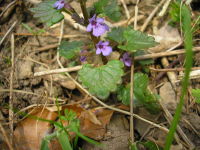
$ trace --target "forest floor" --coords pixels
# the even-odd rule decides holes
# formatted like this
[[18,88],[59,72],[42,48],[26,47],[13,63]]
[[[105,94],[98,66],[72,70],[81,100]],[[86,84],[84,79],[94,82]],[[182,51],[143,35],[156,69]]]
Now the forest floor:
[[[49,28],[37,20],[29,9],[38,4],[41,0],[28,0],[24,1],[16,0],[0,0],[0,128],[0,150],[7,150],[13,141],[14,145],[18,145],[13,149],[28,150],[32,150],[39,149],[42,136],[49,130],[50,126],[48,123],[26,118],[22,113],[31,113],[37,116],[52,120],[56,120],[56,106],[55,102],[56,98],[62,108],[70,108],[79,113],[81,122],[81,130],[83,134],[108,146],[106,149],[113,150],[124,150],[128,149],[130,131],[129,130],[129,121],[130,117],[125,114],[103,107],[79,87],[78,88],[75,82],[62,73],[47,74],[42,76],[36,74],[39,72],[47,73],[47,71],[60,68],[57,57],[57,48],[61,37],[64,40],[77,40],[88,41],[89,39],[85,31],[75,23],[66,15],[63,23],[56,24]],[[176,107],[180,97],[181,89],[181,79],[184,72],[184,48],[182,39],[180,29],[169,25],[170,17],[169,13],[170,5],[164,11],[167,1],[151,0],[143,0],[137,4],[135,0],[119,0],[119,5],[123,14],[120,22],[109,22],[115,26],[124,26],[130,14],[130,27],[134,26],[135,7],[138,6],[137,29],[154,36],[159,45],[148,50],[147,59],[153,59],[155,63],[145,66],[149,70],[148,74],[150,81],[148,88],[154,93],[158,94],[161,98],[160,102],[161,111],[157,114],[152,114],[143,108],[137,108],[134,112],[138,117],[134,118],[134,133],[135,141],[145,142],[150,141],[162,148],[164,146],[167,133],[165,129],[169,129],[169,125],[175,112]],[[190,84],[187,95],[185,99],[185,103],[175,140],[171,149],[176,150],[200,149],[200,105],[195,100],[191,93],[192,89],[196,89],[200,88],[200,47],[200,30],[197,30],[194,35],[194,57],[193,70],[198,73],[194,76],[190,75]],[[70,74],[76,81],[77,77],[77,72],[82,64],[77,57],[73,62],[61,57],[59,61],[66,68],[71,68]],[[129,107],[124,105],[117,101],[115,95],[111,95],[105,103],[110,106],[129,111]],[[192,17],[197,18],[200,14],[200,2],[195,1],[191,3]],[[97,150],[101,149],[81,140],[79,144],[83,150]],[[39,35],[29,31],[23,26],[28,25],[35,32],[45,31]],[[51,145],[53,149],[61,149],[57,141]],[[80,9],[76,2],[72,2],[72,6],[80,13]],[[88,0],[87,6],[93,5],[94,0]],[[135,65],[135,71],[143,70],[141,67]],[[144,146],[139,144],[139,149],[145,150]],[[150,123],[142,120],[143,119],[151,121]],[[146,19],[152,15],[149,21]],[[130,70],[127,70],[127,74],[130,74]],[[143,59],[138,56],[138,60]],[[14,134],[14,140],[11,138]],[[164,128],[157,128],[161,126]]]

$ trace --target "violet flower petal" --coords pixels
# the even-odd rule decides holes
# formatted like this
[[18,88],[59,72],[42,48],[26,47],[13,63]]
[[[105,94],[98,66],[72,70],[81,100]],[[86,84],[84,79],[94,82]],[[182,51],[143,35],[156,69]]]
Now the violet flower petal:
[[102,51],[103,56],[109,56],[112,51],[112,47],[108,46],[105,46],[105,47]]
[[97,55],[101,54],[101,49],[99,48],[97,48],[96,53]]
[[91,26],[93,25],[89,24],[88,25],[86,29],[87,32],[91,32],[93,27]]
[[102,18],[97,18],[96,21],[98,23],[104,23],[104,19]]
[[55,2],[53,6],[54,8],[58,9],[62,9],[64,7],[65,3],[65,1],[63,0],[59,0]]
[[132,60],[129,54],[130,53],[124,53],[122,58],[119,60],[123,61],[124,65],[128,67],[130,67],[132,64]]

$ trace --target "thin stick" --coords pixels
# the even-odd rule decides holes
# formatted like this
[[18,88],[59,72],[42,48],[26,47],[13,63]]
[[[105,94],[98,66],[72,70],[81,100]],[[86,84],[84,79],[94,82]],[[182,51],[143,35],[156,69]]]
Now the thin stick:
[[52,45],[48,45],[34,50],[33,53],[37,53],[45,51],[51,49],[59,47],[58,46],[58,44],[50,44]]
[[0,19],[3,15],[8,9],[10,7],[15,4],[17,0],[14,0],[14,1],[8,4],[5,9],[1,12],[0,17]]
[[[50,100],[56,101],[54,100],[63,101],[61,102],[66,101],[58,98],[56,98],[48,97],[37,94],[34,93],[21,90],[17,90],[13,89],[12,92],[24,94],[27,94],[36,96],[49,99]],[[0,89],[0,93],[3,92],[10,92],[10,89]]]
[[[74,38],[81,37],[85,37],[88,35],[82,34],[75,34],[71,35],[63,35],[63,38]],[[15,36],[35,36],[36,34],[30,33],[14,33]],[[38,34],[36,35],[39,36],[46,36],[59,37],[59,34],[45,33],[43,34]],[[0,35],[5,35],[5,33],[1,32],[0,31]]]
[[[177,131],[185,142],[186,142],[189,148],[193,149],[194,148],[194,144],[190,141],[183,131],[179,125],[177,127]],[[166,117],[167,120],[170,125],[171,123],[171,122],[173,119],[173,117],[169,111],[162,103],[161,101],[160,104],[165,113]]]
[[12,63],[10,75],[10,90],[9,105],[9,125],[10,129],[11,141],[11,145],[13,142],[12,143],[13,137],[13,121],[14,117],[12,116],[14,116],[13,111],[13,83],[14,67],[15,67],[14,63],[15,65],[14,60],[14,56],[15,58],[14,53],[15,46],[14,43],[15,42],[14,39],[15,41],[14,36],[12,33],[11,38],[11,61]]
[[[180,49],[178,50],[167,52],[163,52],[159,53],[149,54],[140,56],[136,56],[135,55],[134,60],[142,60],[155,58],[169,56],[183,54],[185,53],[185,50],[184,49]],[[80,67],[82,66],[75,66],[77,67],[68,68],[54,69],[54,70],[38,72],[34,73],[34,76],[39,76],[51,74],[61,73],[66,72],[77,71],[82,68]],[[160,72],[175,71],[182,71],[185,69],[183,68],[176,68],[162,69],[158,69],[150,68],[151,70]],[[200,51],[200,47],[196,47],[192,49],[194,50],[192,51],[196,52]],[[199,67],[195,67],[193,68],[191,69],[193,70],[199,70]]]
[[[167,52],[163,52],[150,54],[140,56],[136,56],[135,59],[136,60],[141,60],[150,59],[162,57],[169,56],[177,55],[186,53],[185,52],[185,49],[178,49],[180,50],[176,50]],[[194,47],[193,50],[193,52],[199,52],[200,51],[200,47]]]
[[134,89],[133,91],[134,87],[134,82],[133,84],[134,80],[134,64],[132,64],[131,67],[131,80],[130,87],[131,85],[130,90],[130,115],[131,113],[130,120],[130,137],[132,145],[134,142],[134,124],[133,121],[134,123],[133,116],[133,107],[134,109],[133,102],[133,93]]
[[137,30],[137,26],[138,14],[138,6],[139,0],[137,0],[135,8],[135,15],[134,19],[135,17],[134,24],[134,30]]
[[164,3],[166,0],[163,0],[161,1],[160,2],[157,6],[158,7],[155,7],[151,14],[149,16],[146,20],[141,28],[142,33],[146,28],[151,20],[155,15],[156,13],[159,9]]
[[81,64],[80,66],[78,66],[66,68],[57,69],[51,70],[46,71],[36,72],[34,74],[35,77],[40,76],[46,75],[55,74],[66,72],[78,71],[79,70],[83,67],[82,66]]
[[171,1],[172,0],[167,0],[164,5],[158,16],[163,17],[167,9],[168,8]]
[[[135,144],[134,143],[134,121],[133,114],[134,104],[133,99],[134,101],[133,97],[134,91],[133,93],[134,89],[134,55],[133,57],[133,62],[131,66],[131,70],[130,83],[130,115],[131,113],[130,120],[130,135],[131,145]],[[135,8],[135,15],[134,26],[134,30],[138,29],[137,28],[137,22],[138,10],[138,6],[137,6],[139,2],[139,0],[137,0],[137,2]]]
[[125,0],[120,0],[124,8],[127,19],[131,18],[130,17],[130,14],[126,4],[124,1]]
[[6,143],[10,150],[14,150],[10,141],[9,140],[9,139],[0,121],[0,129],[4,137]]
[[135,20],[139,21],[143,19],[144,17],[144,15],[141,15],[137,16],[137,17],[136,19],[134,14],[133,16],[132,16],[127,20],[125,20],[112,24],[111,27],[117,27],[126,25],[130,25],[131,23],[135,22]]
[[16,25],[17,23],[17,21],[15,21],[9,29],[1,40],[0,43],[0,47],[6,38],[10,33]]
[[[149,69],[156,72],[172,72],[173,71],[175,72],[178,71],[176,72],[183,71],[185,70],[185,68],[172,68],[162,69],[158,69],[150,67]],[[200,70],[200,67],[194,67],[192,68],[190,69],[192,70]]]
[[[174,89],[176,89],[176,86],[175,81],[177,80],[177,76],[176,76],[175,72],[167,72],[167,75]],[[161,60],[162,65],[166,68],[170,65],[168,60],[167,57],[163,57]]]

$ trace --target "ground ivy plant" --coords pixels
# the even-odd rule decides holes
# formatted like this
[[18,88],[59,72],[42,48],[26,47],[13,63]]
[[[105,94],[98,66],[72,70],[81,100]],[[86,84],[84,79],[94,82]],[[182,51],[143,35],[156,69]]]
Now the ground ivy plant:
[[[134,30],[131,26],[114,28],[109,27],[108,22],[119,21],[121,17],[121,12],[116,0],[111,1],[107,0],[100,0],[94,3],[92,7],[88,8],[86,6],[87,0],[77,0],[83,13],[83,17],[80,16],[73,7],[71,3],[74,0],[46,0],[35,7],[31,9],[35,17],[39,18],[40,21],[47,24],[48,27],[61,21],[64,17],[63,13],[68,13],[75,22],[85,27],[85,32],[88,33],[88,42],[78,41],[62,41],[59,47],[59,55],[71,61],[77,60],[76,61],[83,64],[82,68],[78,73],[78,78],[84,87],[88,89],[90,93],[105,101],[112,92],[116,92],[118,98],[123,104],[129,105],[130,85],[123,82],[124,71],[129,69],[133,62],[133,55],[139,51],[144,50],[157,45],[153,37],[139,31]],[[156,110],[157,106],[156,103],[157,97],[150,92],[147,87],[148,83],[148,76],[142,73],[136,73],[134,79],[134,87],[135,102],[143,106]],[[117,52],[120,56],[120,58],[110,59],[114,52]],[[91,61],[91,57],[95,57],[98,61]]]

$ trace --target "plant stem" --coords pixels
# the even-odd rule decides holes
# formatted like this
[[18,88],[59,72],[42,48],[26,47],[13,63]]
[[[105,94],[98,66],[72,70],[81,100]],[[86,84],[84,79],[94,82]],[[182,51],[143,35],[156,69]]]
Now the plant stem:
[[[130,120],[130,134],[131,146],[134,142],[134,127],[133,112],[134,107],[133,102],[133,98],[134,84],[134,63],[131,65],[131,82],[130,86],[131,84],[130,89],[130,115],[131,113]],[[134,61],[135,60],[132,61],[133,63]]]
[[191,19],[190,12],[187,6],[185,5],[183,5],[180,10],[182,11],[182,13],[180,17],[182,18],[182,25],[184,33],[184,43],[186,51],[185,75],[182,83],[182,87],[180,101],[177,107],[174,118],[173,119],[169,132],[167,136],[166,143],[164,149],[165,150],[170,150],[171,145],[173,141],[174,134],[176,130],[178,122],[179,122],[181,115],[182,108],[184,104],[184,99],[187,92],[187,88],[189,84],[189,78],[190,72],[192,65],[192,58],[193,54],[192,49],[192,38],[191,23]]
[[[86,8],[86,4],[85,0],[79,0],[81,8],[84,18],[84,25],[87,26],[89,22],[89,18],[88,13]],[[90,33],[91,38],[94,44],[94,46],[98,43],[99,39],[92,35],[92,33]]]

